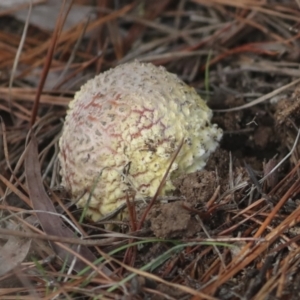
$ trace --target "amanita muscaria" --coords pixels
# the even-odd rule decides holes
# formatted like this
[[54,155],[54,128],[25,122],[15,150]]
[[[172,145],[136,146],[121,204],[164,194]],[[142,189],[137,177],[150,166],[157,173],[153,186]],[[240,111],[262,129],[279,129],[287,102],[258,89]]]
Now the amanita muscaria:
[[222,130],[210,123],[212,115],[211,111],[195,90],[187,85],[175,75],[166,71],[164,67],[157,67],[149,63],[141,63],[137,61],[120,65],[101,74],[90,80],[82,86],[70,103],[59,144],[60,148],[59,158],[61,166],[62,185],[69,191],[73,199],[81,198],[76,204],[80,207],[88,206],[87,212],[94,221],[110,213],[125,201],[127,196],[135,194],[137,198],[150,197],[154,195],[174,155],[183,139],[184,143],[172,166],[163,189],[162,194],[174,189],[171,179],[179,175],[196,171],[203,168],[209,156],[216,148],[222,136]]

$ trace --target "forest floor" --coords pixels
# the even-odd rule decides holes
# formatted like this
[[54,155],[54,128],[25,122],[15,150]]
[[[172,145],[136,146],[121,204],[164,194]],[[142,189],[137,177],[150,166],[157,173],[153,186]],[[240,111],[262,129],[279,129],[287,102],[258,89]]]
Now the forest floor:
[[[300,226],[300,161],[299,132],[300,120],[300,2],[296,0],[158,0],[148,1],[121,0],[113,1],[30,1],[11,1],[0,3],[0,217],[0,299],[262,299],[300,299]],[[81,212],[70,200],[70,196],[61,188],[58,159],[58,141],[68,104],[82,84],[96,75],[115,66],[135,59],[163,66],[170,72],[175,73],[198,92],[214,113],[212,122],[223,128],[224,134],[219,149],[211,156],[203,170],[190,174],[185,174],[174,180],[176,190],[171,200],[155,203],[146,217],[142,229],[137,230],[135,225],[146,208],[136,209],[134,220],[119,222],[112,232],[100,222],[80,219]]]

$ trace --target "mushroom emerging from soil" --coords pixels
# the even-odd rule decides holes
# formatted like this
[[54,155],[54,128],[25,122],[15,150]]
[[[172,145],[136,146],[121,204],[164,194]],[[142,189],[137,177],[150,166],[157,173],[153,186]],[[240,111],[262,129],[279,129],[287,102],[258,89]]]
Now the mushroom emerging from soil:
[[157,67],[149,63],[141,63],[136,61],[118,66],[95,77],[82,86],[80,91],[76,93],[74,100],[70,103],[59,144],[60,148],[59,158],[61,166],[62,185],[68,190],[74,199],[80,198],[77,204],[80,207],[88,206],[87,212],[93,220],[97,220],[113,211],[124,202],[128,196],[134,194],[136,198],[150,197],[154,195],[171,161],[173,155],[183,140],[184,144],[171,168],[165,185],[161,192],[164,194],[174,188],[171,179],[185,173],[189,173],[203,168],[210,153],[215,150],[222,135],[222,130],[210,123],[212,112],[198,95],[194,89],[188,86],[175,75],[168,72],[162,67]]

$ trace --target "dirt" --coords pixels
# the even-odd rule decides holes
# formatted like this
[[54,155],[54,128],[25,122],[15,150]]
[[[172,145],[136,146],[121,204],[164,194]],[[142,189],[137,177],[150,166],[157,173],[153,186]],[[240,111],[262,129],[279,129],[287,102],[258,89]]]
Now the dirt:
[[169,239],[172,238],[181,237],[184,233],[184,236],[188,238],[193,236],[201,230],[201,226],[199,222],[194,218],[193,218],[188,210],[185,206],[183,201],[179,201],[174,203],[162,204],[158,204],[153,207],[150,212],[148,216],[148,220],[151,225],[150,227],[156,237]]
[[196,206],[202,203],[206,203],[212,196],[216,188],[217,188],[219,179],[216,171],[210,171],[204,170],[200,171],[180,177],[174,181],[174,183],[181,195],[185,196],[187,203],[192,206]]
[[[154,205],[147,217],[148,223],[154,235],[160,238],[189,238],[198,236],[202,230],[201,224],[197,218],[198,217],[205,221],[205,225],[212,229],[222,225],[223,219],[219,214],[211,215],[206,205],[210,199],[214,196],[215,191],[219,186],[219,192],[216,196],[214,203],[218,203],[218,197],[230,189],[230,183],[228,179],[229,167],[229,155],[228,151],[219,148],[210,158],[204,171],[203,170],[181,176],[173,182],[176,188],[175,194],[182,196],[184,200],[176,201],[168,203],[158,203]],[[249,181],[249,177],[247,171],[236,162],[232,174],[233,185],[236,185],[244,181]]]

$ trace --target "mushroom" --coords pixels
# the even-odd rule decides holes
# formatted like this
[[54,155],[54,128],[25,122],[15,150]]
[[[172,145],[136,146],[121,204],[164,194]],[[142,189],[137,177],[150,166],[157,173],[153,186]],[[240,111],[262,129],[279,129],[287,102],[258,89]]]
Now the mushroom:
[[79,198],[77,205],[81,207],[87,206],[87,213],[95,221],[109,214],[126,201],[126,197],[133,195],[138,198],[150,197],[155,194],[175,152],[183,141],[183,145],[170,170],[164,186],[161,191],[162,195],[174,188],[171,179],[183,174],[200,170],[204,167],[209,156],[216,148],[222,136],[222,130],[211,123],[212,112],[192,87],[187,85],[175,75],[166,71],[164,67],[157,67],[150,63],[142,63],[136,61],[120,65],[103,73],[88,81],[75,95],[74,100],[70,102],[61,137],[59,142],[60,148],[59,159],[61,166],[62,185],[71,195],[73,199]]

